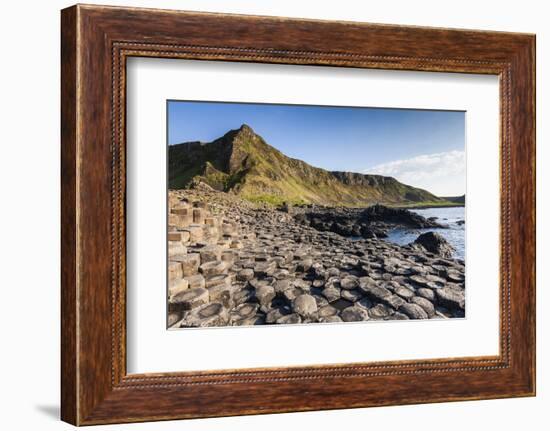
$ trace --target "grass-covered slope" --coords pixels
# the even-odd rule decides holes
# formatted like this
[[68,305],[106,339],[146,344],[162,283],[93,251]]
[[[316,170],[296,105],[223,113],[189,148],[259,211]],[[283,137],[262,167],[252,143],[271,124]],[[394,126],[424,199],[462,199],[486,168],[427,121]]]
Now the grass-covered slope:
[[312,166],[300,160],[290,158],[268,144],[248,126],[244,125],[240,129],[230,131],[220,138],[210,143],[189,142],[169,147],[169,185],[171,189],[187,188],[199,182],[203,182],[218,190],[237,194],[248,200],[279,204],[286,201],[296,204],[307,203],[335,206],[363,207],[377,203],[400,206],[433,204],[444,205],[448,202],[426,191],[403,184],[391,177],[344,172],[332,172]]

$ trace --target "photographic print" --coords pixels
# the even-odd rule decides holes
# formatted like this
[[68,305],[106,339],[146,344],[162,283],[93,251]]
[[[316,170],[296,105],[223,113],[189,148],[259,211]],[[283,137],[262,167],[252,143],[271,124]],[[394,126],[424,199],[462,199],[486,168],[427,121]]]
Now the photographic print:
[[453,111],[357,107],[182,101],[167,101],[168,170],[167,175],[167,232],[167,325],[169,329],[208,327],[354,322],[465,318],[465,205],[466,183],[465,138],[465,111]]

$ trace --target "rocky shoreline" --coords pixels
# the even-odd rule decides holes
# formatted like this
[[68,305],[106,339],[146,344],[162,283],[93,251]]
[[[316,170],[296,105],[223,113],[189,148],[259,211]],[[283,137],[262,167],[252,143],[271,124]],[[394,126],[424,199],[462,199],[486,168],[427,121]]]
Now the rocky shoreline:
[[186,190],[170,190],[169,195],[168,270],[168,328],[275,324],[351,322],[355,321],[425,319],[463,317],[465,305],[464,276],[464,262],[451,257],[451,247],[439,235],[428,232],[409,245],[399,246],[383,241],[388,230],[396,226],[421,227],[442,227],[433,220],[429,220],[408,211],[375,206],[366,209],[269,207],[254,205],[231,194],[202,188]]

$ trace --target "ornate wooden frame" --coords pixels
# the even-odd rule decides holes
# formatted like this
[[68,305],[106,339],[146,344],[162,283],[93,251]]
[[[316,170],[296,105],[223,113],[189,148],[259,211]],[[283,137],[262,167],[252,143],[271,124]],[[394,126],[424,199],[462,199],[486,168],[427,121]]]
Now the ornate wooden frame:
[[[76,425],[359,407],[535,395],[535,35],[382,25],[189,12],[77,5],[62,11],[61,43],[62,47],[62,328],[62,386],[61,419]],[[125,66],[128,56],[138,56],[211,60],[493,74],[500,76],[501,136],[501,248],[500,355],[493,357],[474,357],[302,367],[126,375],[125,358]]]

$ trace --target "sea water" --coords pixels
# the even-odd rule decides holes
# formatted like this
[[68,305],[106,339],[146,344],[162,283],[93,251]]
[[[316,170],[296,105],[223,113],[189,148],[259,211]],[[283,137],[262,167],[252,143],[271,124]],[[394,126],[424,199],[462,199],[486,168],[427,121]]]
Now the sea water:
[[465,223],[463,223],[465,219],[465,207],[446,207],[444,208],[435,208],[419,209],[409,210],[427,218],[434,217],[439,224],[449,225],[447,229],[439,228],[415,229],[397,228],[390,231],[387,238],[384,240],[400,245],[405,245],[412,242],[422,233],[430,231],[440,233],[455,249],[454,258],[464,259],[465,253]]

